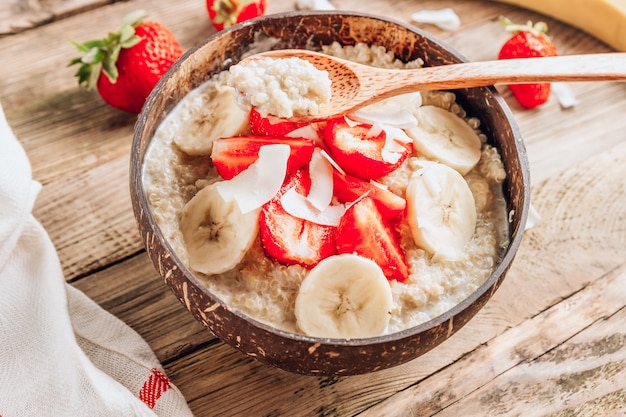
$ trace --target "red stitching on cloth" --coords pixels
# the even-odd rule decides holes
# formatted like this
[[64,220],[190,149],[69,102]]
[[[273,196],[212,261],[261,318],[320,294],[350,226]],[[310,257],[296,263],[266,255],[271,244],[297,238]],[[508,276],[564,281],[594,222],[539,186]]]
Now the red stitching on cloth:
[[171,387],[169,379],[161,372],[155,368],[152,368],[150,376],[148,378],[144,383],[139,393],[139,399],[149,406],[149,408],[153,409],[157,400],[161,397],[161,395]]

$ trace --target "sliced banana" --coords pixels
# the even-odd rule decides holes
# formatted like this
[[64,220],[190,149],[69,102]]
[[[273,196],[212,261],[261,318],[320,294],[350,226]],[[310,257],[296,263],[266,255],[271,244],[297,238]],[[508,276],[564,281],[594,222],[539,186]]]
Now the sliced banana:
[[428,105],[415,109],[414,114],[418,122],[417,126],[407,129],[406,132],[413,140],[415,150],[426,157],[452,167],[464,175],[473,169],[480,159],[482,143],[477,134],[467,122],[455,114],[451,112],[436,106]]
[[236,202],[226,202],[217,190],[216,182],[200,190],[184,207],[180,223],[182,234],[189,256],[189,267],[198,272],[206,274],[218,274],[234,268],[242,259],[253,243],[258,233],[258,221],[260,209],[242,214]]
[[180,107],[175,109],[179,116],[179,128],[174,138],[174,142],[186,153],[190,155],[210,155],[213,141],[218,138],[235,136],[243,133],[248,129],[249,113],[243,110],[237,105],[233,89],[220,83],[219,79],[209,81],[189,94],[189,100],[182,101]]
[[455,170],[443,164],[437,163],[428,163],[414,173],[409,181],[406,191],[407,207],[407,219],[414,239],[417,245],[432,255],[434,260],[458,260],[464,257],[466,244],[472,239],[475,231],[477,216],[474,197],[467,183],[461,174]]
[[380,267],[372,260],[353,254],[342,254],[329,257],[323,260],[310,271],[301,284],[295,303],[295,314],[299,328],[307,335],[316,337],[349,339],[379,336],[384,333],[390,320],[393,304],[391,288]]

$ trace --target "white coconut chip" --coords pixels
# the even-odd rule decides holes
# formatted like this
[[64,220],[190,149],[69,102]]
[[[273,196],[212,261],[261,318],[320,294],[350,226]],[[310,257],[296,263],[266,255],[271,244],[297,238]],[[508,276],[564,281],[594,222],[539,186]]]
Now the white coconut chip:
[[343,175],[346,175],[346,173],[341,167],[326,151],[322,149],[320,152],[323,157],[327,159],[332,166],[336,170]]
[[333,168],[331,164],[321,153],[320,149],[316,148],[313,153],[312,157],[309,164],[309,173],[311,181],[311,186],[307,198],[314,207],[321,211],[325,210],[331,203],[333,196]]
[[571,108],[577,105],[578,101],[573,91],[570,86],[566,83],[562,82],[553,82],[551,85],[551,89],[557,98],[562,108],[565,109]]
[[350,114],[350,117],[356,120],[367,123],[380,123],[389,126],[396,127],[402,129],[408,129],[417,126],[417,119],[411,112],[403,110],[388,112],[380,110],[375,110],[359,109]]
[[295,217],[309,221],[317,224],[331,226],[338,226],[342,216],[345,212],[346,208],[343,204],[333,205],[329,205],[321,211],[312,205],[309,199],[296,191],[294,186],[284,193],[281,199],[281,205],[285,211]]
[[316,144],[320,144],[321,140],[317,131],[312,125],[307,125],[296,129],[290,132],[285,135],[286,137],[295,138],[302,138],[309,139],[313,140]]
[[336,8],[327,0],[298,0],[296,3],[296,10],[335,10]]
[[344,119],[346,123],[350,127],[354,127],[360,124],[360,122],[352,119],[347,116],[344,116]]
[[263,145],[259,150],[259,158],[245,170],[229,180],[219,182],[216,186],[219,193],[226,202],[235,201],[242,213],[247,213],[259,208],[273,198],[280,189],[286,176],[288,159],[290,155],[290,146],[286,144]]
[[460,29],[460,19],[456,13],[450,8],[443,8],[436,10],[422,10],[411,15],[411,21],[418,23],[423,23],[432,24],[446,31],[454,31]]

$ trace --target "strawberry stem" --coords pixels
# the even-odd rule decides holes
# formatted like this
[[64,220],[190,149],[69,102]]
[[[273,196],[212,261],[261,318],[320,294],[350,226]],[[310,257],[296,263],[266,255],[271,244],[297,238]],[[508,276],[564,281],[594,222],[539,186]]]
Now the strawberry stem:
[[216,13],[215,22],[218,23],[222,23],[229,26],[236,20],[236,13],[238,10],[238,2],[235,0],[217,0],[213,5],[213,9]]
[[523,25],[514,23],[509,19],[501,15],[498,20],[509,33],[515,34],[521,32],[529,32],[536,36],[542,36],[549,40],[547,33],[548,27],[546,23],[542,21],[537,22],[534,24],[530,21]]
[[139,10],[129,14],[122,19],[122,24],[118,32],[111,32],[103,39],[87,41],[81,44],[71,39],[68,39],[79,51],[83,53],[82,57],[71,60],[68,66],[80,65],[75,75],[78,79],[79,85],[85,85],[87,90],[93,89],[96,85],[101,73],[104,73],[112,83],[116,82],[119,74],[116,66],[116,62],[122,49],[131,48],[140,42],[141,38],[135,35],[135,28],[142,24],[147,15],[144,11]]

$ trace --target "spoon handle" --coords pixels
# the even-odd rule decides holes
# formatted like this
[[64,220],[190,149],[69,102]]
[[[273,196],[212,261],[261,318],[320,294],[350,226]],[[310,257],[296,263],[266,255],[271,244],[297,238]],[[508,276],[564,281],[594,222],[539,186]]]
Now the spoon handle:
[[385,74],[381,74],[377,83],[366,83],[362,81],[362,85],[375,85],[380,94],[387,96],[418,90],[442,90],[506,84],[553,82],[626,80],[626,53],[596,54],[514,59],[454,64],[410,70],[390,70]]

